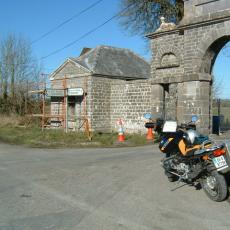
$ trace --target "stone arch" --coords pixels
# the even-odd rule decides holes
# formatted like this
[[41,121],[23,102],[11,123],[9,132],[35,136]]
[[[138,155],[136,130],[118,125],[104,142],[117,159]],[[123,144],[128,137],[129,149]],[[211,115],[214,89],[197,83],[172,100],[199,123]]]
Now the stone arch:
[[162,68],[179,67],[180,65],[181,59],[181,55],[178,49],[178,48],[172,46],[168,46],[166,47],[162,47],[158,53],[157,54],[155,58],[156,62],[156,68],[158,69]]
[[219,30],[217,29],[211,31],[205,36],[203,38],[200,43],[198,47],[198,52],[196,58],[198,60],[199,60],[197,67],[196,72],[200,73],[204,73],[211,74],[213,66],[215,62],[217,56],[220,51],[224,46],[226,43],[230,41],[230,22],[225,22],[225,26]]
[[212,110],[212,89],[211,91],[212,85],[212,70],[215,63],[217,57],[222,48],[226,45],[226,43],[230,41],[230,21],[226,21],[228,22],[224,22],[220,28],[213,27],[210,31],[205,34],[197,46],[197,50],[195,58],[193,58],[192,62],[197,64],[195,69],[194,69],[197,74],[202,78],[203,82],[202,84],[206,84],[206,90],[203,90],[200,85],[200,92],[202,92],[201,98],[207,98],[207,103],[203,105],[202,110],[208,112],[209,116],[206,115],[206,119],[210,125],[201,125],[209,127],[209,132],[211,132],[213,111]]
[[[157,31],[146,36],[152,40],[152,52],[155,56],[152,60],[151,82],[155,85],[160,83],[165,91],[168,86],[169,92],[169,98],[165,93],[161,95],[161,100],[163,105],[164,111],[170,111],[176,108],[176,112],[174,118],[181,122],[187,122],[195,112],[199,114],[200,120],[198,130],[204,133],[209,133],[212,128],[212,110],[211,106],[212,96],[211,91],[212,77],[211,79],[212,69],[218,54],[223,47],[230,39],[230,0],[204,0],[200,1],[196,0],[184,0],[184,18],[179,23],[175,29],[166,31]],[[175,68],[166,63],[176,64],[176,57],[179,62],[179,66]],[[171,104],[173,98],[176,98],[174,105]],[[177,88],[177,92],[175,96],[175,88]],[[188,107],[187,104],[192,105]]]

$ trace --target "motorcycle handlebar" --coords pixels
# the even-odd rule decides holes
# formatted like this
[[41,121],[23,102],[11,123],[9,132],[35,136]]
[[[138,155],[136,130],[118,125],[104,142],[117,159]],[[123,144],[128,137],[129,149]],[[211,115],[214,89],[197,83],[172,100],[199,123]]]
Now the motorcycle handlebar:
[[[177,129],[182,129],[186,130],[191,129],[196,130],[196,124],[193,122],[191,121],[187,123],[182,123],[182,124],[177,126]],[[159,133],[162,132],[164,121],[163,119],[156,119],[156,121],[154,123],[154,130]],[[153,124],[153,123],[154,122],[150,123]]]
[[179,130],[180,129],[184,129],[189,130],[187,129],[192,129],[196,130],[196,124],[192,122],[188,122],[190,123],[183,123],[180,125],[178,125]]

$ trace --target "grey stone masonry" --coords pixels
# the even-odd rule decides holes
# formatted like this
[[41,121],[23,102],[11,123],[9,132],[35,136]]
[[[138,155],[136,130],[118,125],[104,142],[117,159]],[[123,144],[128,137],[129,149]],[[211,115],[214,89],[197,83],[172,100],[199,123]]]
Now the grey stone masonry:
[[110,132],[111,130],[110,122],[111,116],[110,108],[111,92],[111,84],[113,80],[107,78],[101,77],[92,77],[91,88],[90,108],[91,114],[91,125],[93,130],[95,130],[105,132]]
[[229,0],[184,0],[184,17],[182,21],[181,20],[180,25],[189,24],[193,24],[198,22],[202,22],[215,19],[215,20],[219,18],[220,17],[226,16],[228,17],[229,16],[230,2]]
[[201,132],[210,133],[212,121],[211,100],[212,68],[218,54],[221,49],[230,39],[230,0],[187,0],[185,3],[185,15],[183,19],[175,29],[156,32],[146,36],[151,39],[151,46],[153,58],[151,69],[151,83],[154,85],[161,85],[163,88],[163,97],[161,101],[163,101],[162,112],[166,118],[176,119],[180,122],[187,122],[193,114],[199,115],[201,120],[199,126]]
[[152,101],[153,87],[148,81],[139,80],[134,81],[117,81],[112,84],[111,89],[111,103],[110,107],[111,115],[111,127],[116,130],[118,129],[117,122],[118,119],[122,119],[124,122],[124,127],[126,132],[131,133],[146,132],[144,125],[145,123],[143,115],[146,113],[153,113]]

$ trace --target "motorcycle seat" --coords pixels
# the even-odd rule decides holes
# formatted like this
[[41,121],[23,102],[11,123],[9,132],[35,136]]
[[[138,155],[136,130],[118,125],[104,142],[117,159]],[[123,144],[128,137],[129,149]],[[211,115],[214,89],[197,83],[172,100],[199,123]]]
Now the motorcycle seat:
[[201,156],[204,152],[200,150],[202,149],[199,149],[198,145],[197,148],[188,149],[186,152],[186,156],[185,154],[186,157],[197,156]]

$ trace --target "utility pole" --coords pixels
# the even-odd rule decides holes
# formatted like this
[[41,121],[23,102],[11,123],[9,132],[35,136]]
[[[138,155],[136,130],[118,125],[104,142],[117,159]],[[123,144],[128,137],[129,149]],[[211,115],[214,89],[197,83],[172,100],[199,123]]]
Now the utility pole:
[[45,102],[46,86],[46,77],[48,74],[41,73],[42,83],[41,82],[42,86],[41,86],[43,91],[41,97],[42,95],[42,131],[44,130],[45,124]]

